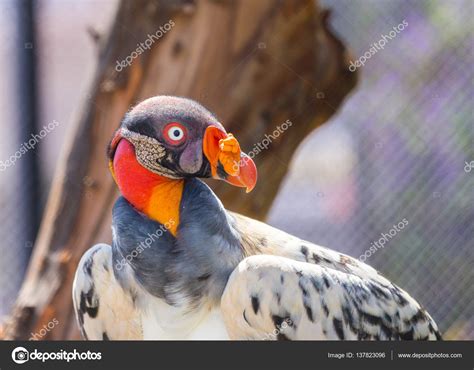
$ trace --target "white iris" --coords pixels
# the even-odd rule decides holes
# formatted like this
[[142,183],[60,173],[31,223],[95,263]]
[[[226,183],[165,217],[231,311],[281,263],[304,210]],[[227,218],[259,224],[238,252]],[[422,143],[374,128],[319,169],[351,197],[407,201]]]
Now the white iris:
[[181,140],[184,136],[184,132],[182,128],[176,126],[172,126],[174,127],[169,128],[168,133],[169,138],[172,140],[177,141]]

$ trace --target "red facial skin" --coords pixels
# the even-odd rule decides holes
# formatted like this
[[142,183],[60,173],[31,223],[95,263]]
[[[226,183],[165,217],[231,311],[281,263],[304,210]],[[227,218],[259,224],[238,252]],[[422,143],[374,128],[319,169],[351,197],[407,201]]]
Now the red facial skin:
[[[159,185],[169,184],[175,180],[156,174],[148,170],[141,165],[136,158],[135,150],[133,145],[125,139],[121,138],[118,133],[112,142],[112,148],[116,145],[113,157],[113,173],[118,186],[123,196],[140,211],[146,214],[150,212],[150,202],[154,193]],[[254,162],[247,156],[243,154],[240,164],[240,174],[237,176],[227,176],[229,177],[225,180],[235,186],[246,187],[248,192],[252,190],[255,185],[257,178],[257,172]],[[227,135],[214,127],[207,129],[204,141],[204,146],[203,150],[210,162],[213,169],[213,176],[216,171],[217,158],[219,151],[219,140]],[[183,140],[186,140],[187,131],[183,126],[184,135]],[[174,122],[167,125],[167,128],[173,125],[181,125]]]
[[144,168],[136,159],[135,150],[132,144],[123,138],[118,144],[114,155],[113,166],[116,180],[122,195],[140,211],[144,213],[147,209],[153,190],[157,186],[169,180]]

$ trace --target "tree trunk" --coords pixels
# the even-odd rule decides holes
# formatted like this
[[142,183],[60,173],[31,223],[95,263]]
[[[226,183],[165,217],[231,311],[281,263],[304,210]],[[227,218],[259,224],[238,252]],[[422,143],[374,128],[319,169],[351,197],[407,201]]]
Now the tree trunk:
[[[27,339],[54,319],[60,323],[41,339],[78,339],[72,306],[71,289],[75,270],[83,252],[97,242],[111,242],[111,208],[118,194],[108,168],[104,149],[124,114],[132,105],[148,97],[163,94],[186,96],[197,100],[216,114],[228,131],[236,135],[245,151],[253,151],[259,174],[259,183],[251,194],[224,184],[211,184],[227,208],[260,219],[264,218],[271,205],[297,146],[313,130],[329,118],[356,83],[356,74],[348,71],[349,54],[343,45],[327,27],[328,13],[319,9],[315,0],[281,1],[273,0],[203,1],[139,0],[120,3],[113,27],[105,42],[99,41],[101,47],[97,75],[80,117],[69,134],[53,184],[47,207],[28,272],[11,317],[4,327],[2,337],[10,339]],[[116,72],[117,61],[122,61],[152,34],[159,34],[160,26],[170,29],[129,65]],[[292,126],[283,125],[288,119]],[[280,132],[273,133],[280,125]]]

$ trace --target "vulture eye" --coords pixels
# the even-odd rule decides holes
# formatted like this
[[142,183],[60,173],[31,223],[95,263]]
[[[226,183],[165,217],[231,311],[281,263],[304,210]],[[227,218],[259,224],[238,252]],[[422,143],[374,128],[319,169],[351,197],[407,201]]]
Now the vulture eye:
[[187,132],[185,127],[181,124],[176,122],[173,122],[166,125],[163,132],[165,140],[170,144],[173,145],[178,145],[182,143],[186,140],[187,136]]

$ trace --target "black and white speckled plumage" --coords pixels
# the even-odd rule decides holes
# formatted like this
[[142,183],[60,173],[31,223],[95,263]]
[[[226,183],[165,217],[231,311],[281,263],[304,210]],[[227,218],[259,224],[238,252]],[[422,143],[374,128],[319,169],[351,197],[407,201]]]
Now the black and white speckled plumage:
[[[441,339],[436,323],[415,300],[368,265],[350,257],[303,240],[262,223],[225,210],[220,201],[204,183],[177,170],[174,166],[167,166],[186,178],[180,205],[180,220],[176,236],[164,231],[146,247],[135,253],[141,242],[164,226],[142,214],[123,198],[118,198],[113,211],[113,246],[103,244],[93,247],[83,256],[76,273],[73,291],[74,307],[83,336],[87,339],[266,339],[293,340],[303,339],[376,340],[432,340]],[[125,128],[158,139],[146,120],[154,117],[153,104],[147,103],[152,108],[139,111],[138,119],[126,118]],[[202,107],[186,100],[189,110],[197,109],[196,114],[186,113],[191,121],[199,117],[212,118]],[[199,169],[197,176],[209,171],[205,162],[188,162],[190,168]],[[169,109],[165,113],[170,119],[181,112]],[[121,261],[133,254],[133,258],[121,266]],[[178,103],[180,98],[170,98]]]
[[[167,232],[131,261],[130,268],[118,270],[115,263],[131,252],[148,235],[159,229],[160,225],[139,213],[123,198],[118,199],[114,209],[114,243],[112,248],[105,246],[97,247],[82,259],[78,276],[90,282],[77,289],[76,307],[80,324],[85,336],[100,339],[104,332],[110,339],[119,339],[102,323],[94,335],[87,333],[87,322],[97,320],[103,304],[111,305],[98,289],[102,278],[92,276],[92,271],[108,270],[107,291],[112,288],[111,280],[116,278],[113,289],[122,294],[115,301],[117,310],[122,310],[126,301],[131,303],[126,312],[134,312],[135,320],[142,321],[141,310],[154,304],[145,301],[164,300],[165,304],[175,308],[178,316],[200,318],[211,308],[220,309],[229,337],[235,339],[357,339],[361,340],[440,339],[436,324],[425,310],[405,292],[386,279],[370,267],[352,258],[302,240],[257,221],[225,211],[218,200],[207,186],[198,180],[190,180],[186,185],[181,207],[183,212],[177,239]],[[101,261],[95,261],[98,251],[109,253],[107,269],[100,267]],[[142,332],[134,327],[133,334]],[[281,325],[291,321],[291,325]]]

